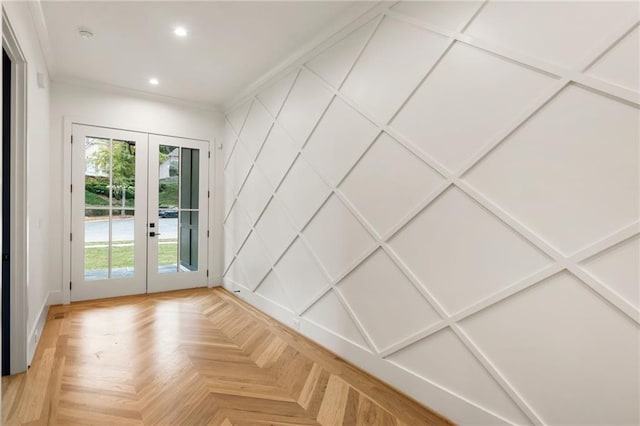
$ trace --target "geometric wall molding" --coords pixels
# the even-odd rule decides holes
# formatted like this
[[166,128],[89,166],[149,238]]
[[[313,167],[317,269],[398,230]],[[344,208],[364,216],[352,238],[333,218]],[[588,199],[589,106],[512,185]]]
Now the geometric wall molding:
[[[535,408],[547,424],[639,424],[640,416],[637,405],[640,398],[638,379],[640,375],[640,347],[638,343],[639,326],[603,304],[596,295],[569,273],[561,273],[513,298],[502,302],[462,322],[461,326],[478,346],[501,370],[507,378]],[[589,383],[599,386],[584,386]]]
[[436,312],[382,250],[378,250],[349,275],[343,279],[337,287],[340,293],[375,345],[379,350],[388,347],[409,336],[437,322],[440,318]]
[[331,291],[326,293],[323,297],[308,310],[305,313],[303,317],[321,327],[363,349],[368,350],[369,346],[368,344],[335,293]]
[[561,424],[637,424],[639,410],[638,340],[640,336],[639,258],[640,253],[639,162],[640,95],[632,66],[637,66],[638,3],[400,2],[343,31],[343,38],[289,69],[226,114],[225,151],[225,285],[240,290],[252,302],[286,322],[300,321],[300,331],[328,345],[337,353],[455,421],[468,423]]
[[455,43],[429,76],[417,90],[391,123],[392,127],[440,162],[450,171],[454,172],[467,163],[471,156],[492,140],[491,138],[504,127],[504,123],[512,121],[538,99],[541,93],[550,87],[554,81],[552,77],[523,67],[482,50],[460,43]]
[[[450,188],[389,241],[389,246],[442,305],[449,314],[454,314],[507,287],[514,284],[548,266],[552,262],[549,258],[459,190]],[[423,243],[430,240],[430,244]]]
[[[491,199],[566,255],[571,255],[588,244],[634,222],[639,217],[640,195],[640,182],[638,178],[640,125],[638,108],[615,100],[575,85],[569,85],[464,177],[471,185]],[[530,189],[526,198],[520,196],[523,185]],[[554,214],[549,214],[548,206],[554,206]]]
[[[348,176],[340,185],[340,191],[356,208],[375,230],[379,236],[386,235],[396,225],[444,182],[444,178],[386,133],[383,133],[360,160]],[[377,188],[371,192],[371,187]],[[384,210],[379,207],[385,205]]]
[[306,66],[331,84],[335,86],[339,85],[349,71],[354,60],[363,47],[376,26],[376,21],[372,21],[362,26],[306,63]]
[[619,86],[632,90],[636,92],[640,92],[640,27],[636,26],[633,30],[619,41],[619,43],[615,46],[587,70],[586,74]]
[[638,268],[638,259],[640,259],[640,236],[635,236],[582,262],[583,268],[595,278],[611,289],[638,309],[640,309],[640,268]]
[[438,34],[385,17],[381,22],[343,84],[344,93],[376,117],[384,121],[388,120],[403,102],[420,79],[426,69],[434,63],[446,46],[446,38]]
[[389,357],[391,362],[457,394],[471,401],[498,413],[502,413],[510,422],[518,424],[530,424],[529,420],[511,399],[451,330],[445,329],[416,343]]
[[297,72],[291,72],[287,75],[286,75],[261,92],[257,97],[271,115],[276,115],[280,109],[291,87],[297,76]]
[[472,36],[500,42],[511,49],[521,51],[549,62],[568,67],[579,66],[584,57],[590,55],[594,46],[599,46],[612,32],[616,32],[620,23],[631,23],[638,15],[636,3],[620,1],[622,2],[524,2],[519,4],[508,2],[488,2],[480,13],[468,27],[466,33]]

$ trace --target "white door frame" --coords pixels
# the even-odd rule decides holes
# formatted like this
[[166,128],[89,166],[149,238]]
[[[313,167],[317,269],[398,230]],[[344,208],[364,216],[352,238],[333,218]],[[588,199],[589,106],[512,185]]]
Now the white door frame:
[[[71,207],[72,159],[72,142],[73,125],[82,125],[134,132],[138,132],[198,141],[208,142],[210,147],[210,155],[207,162],[208,168],[211,172],[217,156],[214,148],[215,138],[208,140],[177,135],[169,135],[149,129],[140,128],[135,125],[123,125],[119,123],[110,123],[98,120],[72,116],[63,116],[63,123],[63,204],[64,208],[62,228],[63,232],[62,245],[62,303],[68,305],[71,301],[71,292],[70,288],[71,278],[71,243],[70,238],[72,227]],[[211,230],[214,223],[214,195],[209,200],[209,214],[207,218],[207,229]],[[212,244],[214,233],[210,232],[207,261],[210,269],[218,263],[212,260],[213,253]],[[213,274],[210,273],[206,283],[209,288],[213,286],[215,277],[219,275],[215,269]],[[215,187],[210,178],[207,184],[210,190]],[[215,170],[209,176],[219,173]]]
[[[149,167],[148,174],[150,182],[147,187],[154,190],[148,193],[148,223],[157,223],[156,229],[148,229],[148,231],[155,231],[159,235],[163,232],[158,215],[159,208],[158,183],[159,185],[158,160],[159,147],[163,145],[179,147],[181,152],[180,159],[182,162],[183,148],[199,150],[199,163],[204,162],[208,167],[198,166],[198,179],[199,183],[198,192],[198,217],[208,218],[198,229],[198,267],[196,271],[169,272],[159,273],[158,268],[158,260],[159,238],[153,238],[148,239],[147,282],[147,292],[152,293],[172,290],[202,287],[208,282],[210,245],[208,212],[209,202],[209,174],[207,153],[210,147],[207,142],[188,140],[180,138],[161,136],[149,134]],[[177,232],[181,234],[182,226],[179,222],[185,209],[180,198],[177,207],[179,212]],[[181,183],[184,176],[182,175],[183,167],[181,163],[179,177]],[[177,266],[181,266],[181,259],[177,258]],[[182,237],[178,234],[178,247]],[[207,182],[207,186],[202,185],[201,182]],[[202,257],[202,253],[206,253],[206,257]],[[179,194],[183,191],[181,187]]]
[[28,362],[27,357],[27,333],[28,307],[26,295],[26,287],[28,274],[27,237],[27,201],[28,183],[27,156],[28,150],[27,127],[27,101],[28,79],[26,58],[18,43],[16,35],[3,8],[2,15],[2,36],[3,46],[12,61],[12,80],[15,90],[12,94],[12,102],[15,107],[11,119],[11,174],[12,184],[11,199],[12,209],[11,226],[10,287],[11,301],[10,324],[10,373],[14,374],[26,371]]

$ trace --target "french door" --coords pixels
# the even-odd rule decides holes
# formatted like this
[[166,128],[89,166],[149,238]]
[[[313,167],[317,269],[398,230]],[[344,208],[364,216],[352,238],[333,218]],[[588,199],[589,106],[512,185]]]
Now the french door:
[[208,170],[208,142],[74,124],[72,154],[72,214],[71,269],[72,277],[71,300],[75,301],[172,290],[205,286],[207,278]]

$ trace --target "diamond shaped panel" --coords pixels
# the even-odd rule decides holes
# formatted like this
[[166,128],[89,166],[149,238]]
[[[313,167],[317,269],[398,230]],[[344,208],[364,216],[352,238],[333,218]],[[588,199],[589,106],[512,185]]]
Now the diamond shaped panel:
[[378,349],[382,350],[432,325],[440,320],[438,315],[423,297],[382,250],[378,250],[342,281],[338,286],[339,291],[343,294],[349,306],[370,336]]
[[486,309],[462,322],[462,326],[479,348],[514,387],[535,409],[545,424],[610,424],[625,425],[638,424],[640,420],[638,405],[640,398],[640,348],[638,344],[640,333],[638,325],[609,306],[571,275],[563,273]]
[[273,121],[269,114],[260,102],[254,101],[252,105],[239,138],[244,145],[251,159],[255,159],[265,139]]
[[229,215],[224,225],[226,231],[228,231],[231,240],[236,251],[240,248],[249,233],[251,229],[251,226],[240,202],[233,206],[233,214]]
[[297,310],[300,310],[322,291],[328,287],[329,283],[326,277],[301,240],[297,239],[289,248],[284,255],[276,265],[276,270],[281,279],[282,286],[292,302],[292,306]]
[[637,92],[640,91],[640,26],[636,28],[608,52],[589,69],[585,74],[604,80],[613,84],[633,90]]
[[265,251],[256,234],[252,233],[248,237],[246,242],[243,246],[238,255],[238,258],[241,266],[247,278],[248,284],[251,289],[255,289],[268,272],[271,266],[271,263],[266,255]]
[[265,278],[256,290],[257,293],[276,304],[287,310],[291,311],[290,304],[287,297],[282,288],[281,284],[273,271],[271,271]]
[[223,154],[224,162],[225,166],[227,164],[236,142],[237,136],[231,125],[228,120],[225,120],[224,132],[223,141]]
[[288,218],[288,215],[283,208],[280,202],[273,197],[256,226],[256,230],[267,248],[271,261],[275,262],[295,237],[298,234]]
[[293,138],[297,148],[300,148],[306,141],[313,128],[333,96],[331,92],[324,87],[318,78],[305,71],[301,71],[277,119]]
[[278,198],[282,201],[290,213],[299,230],[303,227],[329,194],[330,190],[329,188],[303,158],[299,156],[283,181],[277,193]]
[[344,83],[342,91],[366,110],[384,122],[388,121],[417,84],[426,73],[429,66],[433,64],[446,46],[447,41],[444,37],[394,19],[385,17]]
[[373,30],[375,22],[369,22],[356,30],[321,53],[309,61],[306,65],[310,69],[331,84],[336,88],[339,86],[356,59],[356,57]]
[[239,260],[236,258],[231,264],[225,273],[224,277],[233,281],[237,284],[244,288],[248,290],[247,282],[243,272],[243,268],[239,264]]
[[265,174],[274,189],[276,188],[296,157],[298,152],[295,148],[294,144],[279,125],[275,124],[272,128],[262,149],[258,158],[257,163],[259,167]]
[[380,235],[384,235],[394,226],[399,224],[400,220],[430,194],[445,179],[439,174],[385,133],[383,133],[341,184],[340,189],[355,206],[364,217],[376,230]]
[[334,279],[343,273],[371,248],[376,243],[369,234],[336,196],[332,195],[305,229],[303,233],[329,273]]
[[283,77],[259,93],[257,97],[264,105],[274,118],[278,113],[297,75],[297,72],[292,72]]
[[235,254],[235,243],[233,239],[233,233],[231,229],[225,226],[224,229],[223,258],[224,256],[223,263],[223,270],[226,270],[234,258]]
[[521,280],[551,263],[549,259],[509,228],[457,189],[450,189],[437,199],[393,238],[389,243],[392,248],[449,313],[455,313]]
[[333,291],[329,291],[309,309],[302,316],[319,326],[357,346],[369,351],[368,345],[346,310]]
[[638,309],[640,309],[640,237],[636,237],[628,240],[585,261],[581,263],[587,271],[603,284],[611,289],[620,296]]
[[255,223],[272,195],[273,191],[264,176],[257,167],[254,166],[245,183],[239,196],[242,204],[246,209],[247,214],[250,219],[252,224]]
[[456,171],[477,151],[495,139],[495,135],[502,130],[538,98],[541,92],[555,81],[551,78],[465,44],[456,43],[403,108],[391,125],[412,141],[417,146],[426,153],[433,156],[451,171]]
[[240,133],[249,109],[252,105],[252,101],[247,101],[239,106],[235,107],[231,112],[227,114],[227,118],[236,134]]
[[350,167],[356,162],[378,133],[377,127],[364,117],[338,98],[334,99],[314,131],[303,151],[305,157],[310,163],[329,183],[336,185],[344,176]]
[[499,2],[487,2],[483,9],[470,25],[465,33],[475,37],[489,40],[542,59],[569,67],[579,66],[592,51],[603,39],[620,30],[620,25],[625,22],[630,22],[630,17],[639,15],[638,2],[589,2],[585,1],[567,2]]
[[608,235],[637,220],[639,213],[640,182],[638,181],[639,161],[640,117],[636,108],[577,86],[569,86],[467,174],[465,178],[478,190],[567,255]]
[[244,147],[240,144],[237,144],[232,154],[229,162],[225,171],[225,183],[231,190],[229,195],[233,195],[233,197],[227,197],[226,200],[229,201],[237,195],[252,165],[252,162]]
[[498,414],[516,424],[530,424],[529,420],[500,386],[450,329],[447,328],[416,343],[388,358],[392,362],[413,373],[468,399],[490,411]]

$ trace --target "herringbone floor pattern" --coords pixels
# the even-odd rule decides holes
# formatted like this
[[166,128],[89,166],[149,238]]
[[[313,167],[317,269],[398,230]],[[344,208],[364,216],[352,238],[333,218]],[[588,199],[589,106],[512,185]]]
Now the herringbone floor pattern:
[[385,425],[450,424],[442,418],[353,367],[296,333],[250,307],[222,289],[200,289],[82,303],[52,307],[33,365],[28,373],[2,379],[2,424],[170,425]]

